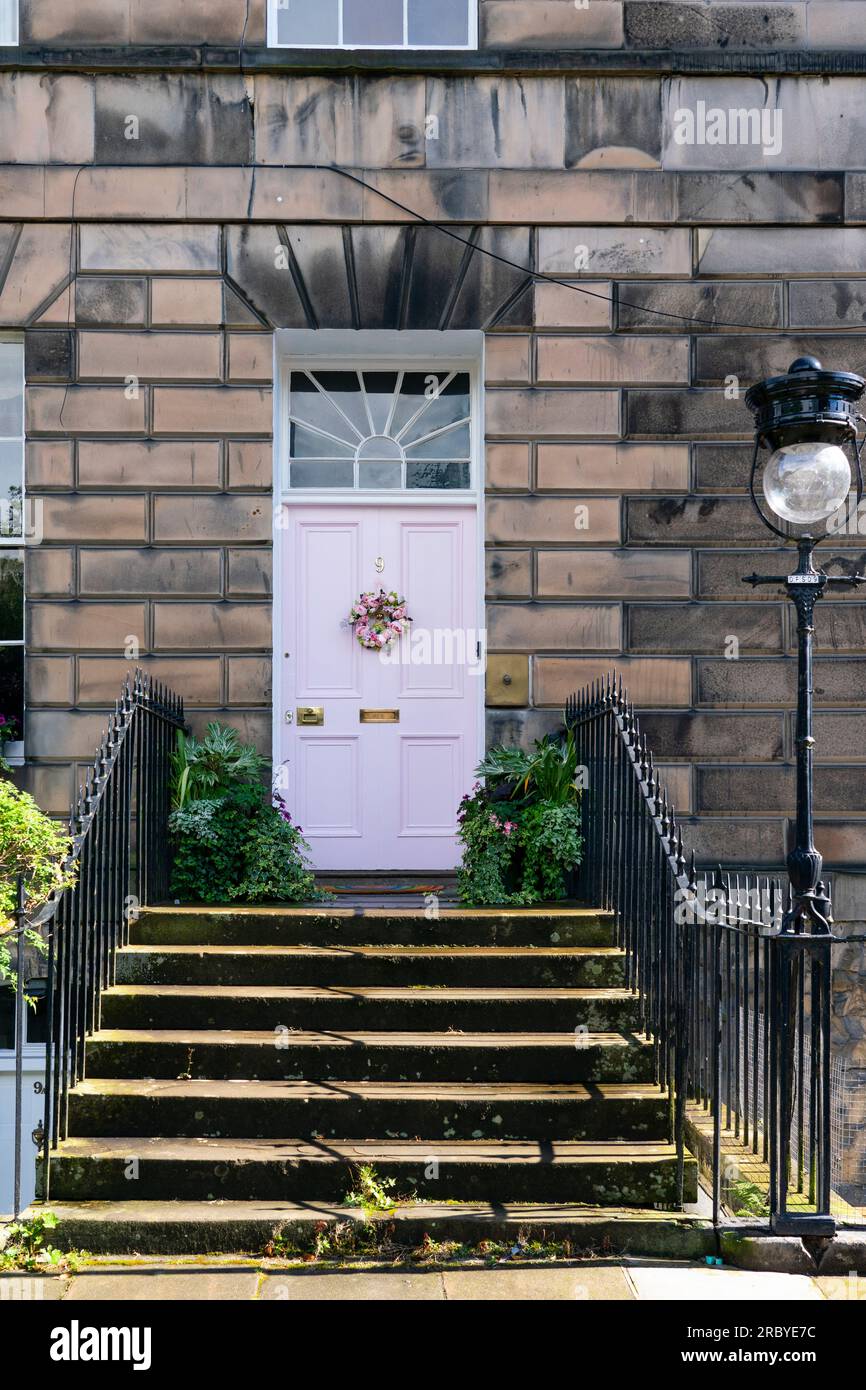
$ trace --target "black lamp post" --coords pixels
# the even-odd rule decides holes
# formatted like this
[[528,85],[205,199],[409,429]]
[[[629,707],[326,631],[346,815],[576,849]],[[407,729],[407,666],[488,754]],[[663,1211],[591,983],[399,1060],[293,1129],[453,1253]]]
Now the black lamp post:
[[[797,543],[797,569],[786,575],[748,575],[743,583],[782,585],[797,609],[798,687],[796,722],[796,826],[794,843],[787,857],[791,897],[780,927],[769,932],[770,992],[770,1112],[768,1122],[771,1180],[770,1204],[772,1228],[780,1233],[831,1235],[835,1226],[830,1216],[831,1146],[830,1055],[831,926],[830,901],[821,877],[822,859],[813,839],[813,624],[815,603],[828,588],[866,583],[864,575],[832,577],[814,563],[814,549],[827,534],[826,521],[846,505],[852,482],[851,456],[858,504],[863,492],[856,404],[866,388],[866,379],[853,373],[826,371],[814,357],[797,358],[786,374],[755,384],[744,399],[755,416],[756,439],[749,486],[752,500],[764,524],[783,541]],[[791,1144],[796,1089],[799,1093],[799,1165],[809,1173],[809,1211],[789,1212],[788,1201],[792,1159]],[[756,473],[761,449],[771,451],[761,477],[765,503],[778,519],[798,530],[782,529],[764,511],[755,492]],[[810,1013],[805,1017],[806,965],[811,964]],[[808,1117],[804,1101],[808,1060]],[[815,526],[823,526],[824,536],[813,534]],[[803,1131],[808,1120],[808,1143]]]

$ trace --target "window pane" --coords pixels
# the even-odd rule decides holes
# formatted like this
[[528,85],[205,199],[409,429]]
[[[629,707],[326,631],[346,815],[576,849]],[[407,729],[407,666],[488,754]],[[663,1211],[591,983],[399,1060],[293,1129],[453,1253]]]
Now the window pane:
[[470,486],[469,463],[415,463],[407,461],[407,488],[444,489],[466,489]]
[[470,412],[468,385],[464,394],[458,385],[459,377],[438,395],[432,398],[426,403],[423,411],[400,435],[401,443],[407,447],[422,440],[435,431],[468,419]]
[[406,459],[468,459],[470,455],[470,433],[468,423],[448,429],[420,443],[406,446]]
[[427,389],[434,389],[437,378],[435,373],[405,373],[401,385],[400,395],[392,420],[391,433],[396,436],[403,430],[411,419],[429,404],[430,398],[426,395]]
[[403,0],[343,0],[343,43],[358,46],[403,45]]
[[21,443],[0,441],[0,537],[19,537],[22,533],[21,499],[22,495],[23,460],[23,447]]
[[342,487],[352,488],[354,484],[354,461],[324,460],[314,461],[292,461],[290,468],[290,487],[295,488],[319,488]]
[[0,437],[21,437],[23,433],[23,346],[18,343],[0,342]]
[[24,647],[0,647],[0,712],[7,721],[14,720],[13,732],[18,740],[23,737],[24,691]]
[[0,642],[19,641],[23,640],[23,608],[24,598],[23,575],[23,551],[0,551]]
[[311,374],[334,403],[343,420],[343,430],[347,437],[354,437],[356,441],[366,437],[370,432],[370,422],[366,411],[358,372],[326,372],[317,371]]
[[333,46],[339,43],[338,0],[276,0],[279,43],[288,45]]
[[[357,427],[350,424],[327,393],[319,389],[311,378],[303,373],[292,373],[290,413],[293,420],[310,425],[325,435],[354,448],[367,431],[361,432]],[[325,439],[325,447],[318,449],[319,454],[338,454],[343,451],[338,447],[332,450]]]
[[408,0],[408,43],[415,46],[467,45],[469,41],[469,4],[476,0]]
[[354,449],[348,444],[342,444],[330,438],[299,425],[291,424],[290,451],[292,458],[312,458],[339,457],[354,458]]
[[379,461],[377,462],[360,462],[359,467],[359,487],[364,488],[401,488],[401,464],[392,462]]
[[364,372],[363,378],[368,408],[372,417],[374,433],[383,433],[389,417],[397,382],[397,372]]

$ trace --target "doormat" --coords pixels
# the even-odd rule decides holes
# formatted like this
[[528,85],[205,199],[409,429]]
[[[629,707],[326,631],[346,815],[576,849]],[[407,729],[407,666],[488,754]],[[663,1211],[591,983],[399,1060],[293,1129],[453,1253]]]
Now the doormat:
[[431,893],[440,893],[444,891],[444,884],[397,883],[389,882],[378,883],[364,880],[354,883],[337,885],[325,883],[318,885],[323,889],[334,894],[351,895],[398,894],[412,894],[421,895]]

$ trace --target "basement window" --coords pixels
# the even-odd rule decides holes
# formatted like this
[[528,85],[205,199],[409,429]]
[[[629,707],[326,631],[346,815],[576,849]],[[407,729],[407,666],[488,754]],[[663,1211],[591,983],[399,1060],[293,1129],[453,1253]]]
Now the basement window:
[[19,42],[19,0],[0,0],[0,46],[17,46]]
[[477,47],[477,0],[269,0],[269,42],[272,47],[328,49],[473,49]]

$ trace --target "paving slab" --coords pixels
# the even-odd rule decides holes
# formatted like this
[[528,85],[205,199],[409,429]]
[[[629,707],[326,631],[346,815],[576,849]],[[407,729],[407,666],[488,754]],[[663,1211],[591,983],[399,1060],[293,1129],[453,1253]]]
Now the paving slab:
[[443,1287],[442,1276],[439,1272],[408,1273],[401,1271],[356,1272],[347,1271],[338,1273],[291,1273],[267,1275],[263,1278],[258,1295],[260,1300],[271,1301],[445,1301],[446,1295]]
[[83,1272],[73,1277],[64,1301],[250,1301],[255,1297],[259,1278],[258,1270],[149,1270],[124,1270],[94,1273]]
[[507,1300],[512,1301],[634,1301],[635,1294],[621,1268],[613,1264],[588,1264],[561,1268],[530,1269],[526,1268],[500,1268],[469,1270],[445,1270],[442,1275],[448,1301],[466,1300],[479,1301]]
[[847,1276],[818,1276],[814,1281],[826,1299],[834,1301],[862,1301],[866,1304],[866,1278],[852,1270]]
[[68,1287],[69,1280],[63,1276],[45,1277],[28,1273],[0,1275],[0,1303],[9,1302],[36,1302],[59,1301],[64,1295]]
[[814,1279],[804,1275],[758,1272],[693,1264],[659,1264],[626,1259],[624,1266],[639,1299],[651,1301],[821,1301],[823,1296]]

